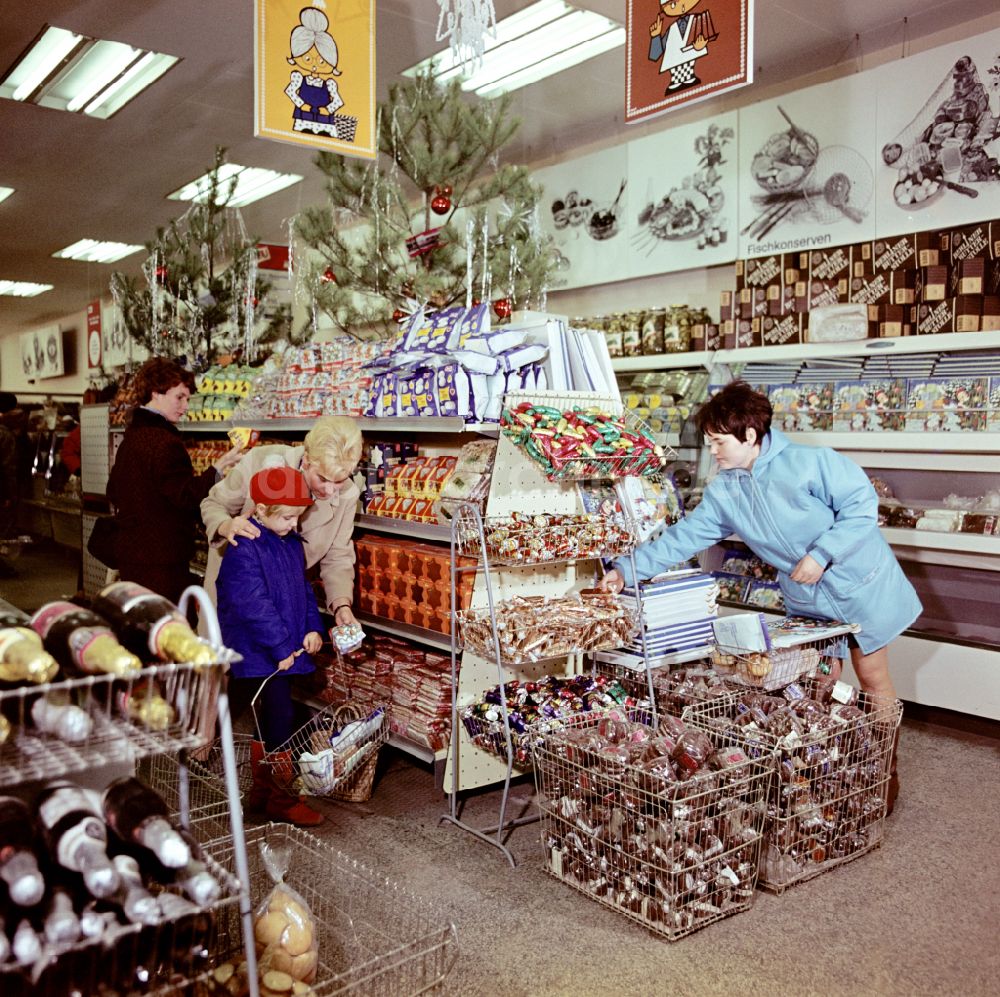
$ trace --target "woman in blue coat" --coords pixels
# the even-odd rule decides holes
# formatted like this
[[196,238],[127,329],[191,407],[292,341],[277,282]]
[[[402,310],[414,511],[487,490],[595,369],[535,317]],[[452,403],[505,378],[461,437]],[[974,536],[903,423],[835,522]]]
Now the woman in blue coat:
[[[322,623],[313,591],[307,576],[302,540],[296,529],[300,516],[314,500],[300,471],[284,465],[262,469],[250,481],[250,496],[256,504],[253,522],[261,531],[256,541],[232,547],[223,559],[217,583],[218,613],[224,644],[241,655],[242,660],[233,664],[230,685],[233,717],[240,715],[260,690],[255,708],[264,740],[252,743],[253,784],[247,810],[263,813],[266,818],[310,827],[322,822],[322,816],[298,798],[289,795],[270,777],[264,754],[273,767],[276,753],[294,734],[294,706],[291,693],[291,676],[316,670],[311,655],[322,647]],[[293,760],[288,758],[282,772],[291,774]]]
[[[865,473],[853,462],[829,448],[792,444],[782,432],[771,427],[772,408],[767,398],[740,380],[729,384],[701,407],[696,418],[720,470],[706,488],[701,503],[685,518],[636,550],[636,567],[641,578],[648,578],[736,533],[759,558],[776,567],[788,614],[859,623],[862,630],[851,638],[851,661],[864,691],[894,699],[894,688],[889,674],[887,645],[916,619],[923,607],[877,527],[877,496]],[[620,560],[604,579],[604,587],[615,592],[632,581],[629,562]]]

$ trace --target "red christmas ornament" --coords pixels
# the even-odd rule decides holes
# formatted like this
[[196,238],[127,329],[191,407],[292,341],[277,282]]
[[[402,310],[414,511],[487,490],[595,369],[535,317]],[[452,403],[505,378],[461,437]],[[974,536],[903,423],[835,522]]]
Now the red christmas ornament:
[[393,320],[398,323],[402,322],[407,316],[407,313],[397,307],[394,311],[392,315]]
[[158,283],[163,283],[167,280],[168,272],[166,266],[160,265],[155,268],[155,278]]
[[497,316],[502,319],[509,318],[512,312],[511,302],[506,298],[502,298],[493,302],[493,309]]
[[450,199],[442,194],[438,194],[431,200],[431,210],[440,215],[446,214],[451,208],[451,203]]
[[482,304],[481,299],[475,298],[473,298],[471,302],[472,307],[477,307]]
[[336,282],[336,278],[334,273],[332,269],[328,267],[321,276],[321,280],[324,282]]

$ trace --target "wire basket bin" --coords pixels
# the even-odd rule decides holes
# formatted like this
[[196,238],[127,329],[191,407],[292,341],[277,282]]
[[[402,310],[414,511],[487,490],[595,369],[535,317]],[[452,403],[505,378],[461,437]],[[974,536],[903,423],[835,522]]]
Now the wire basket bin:
[[[587,558],[628,556],[634,545],[634,531],[612,519],[596,514],[528,514],[516,512],[509,516],[486,517],[482,521],[482,536],[485,540],[485,555],[489,563],[500,566],[544,564]],[[481,537],[478,525],[467,507],[460,507],[456,513],[454,529],[461,554],[479,559],[483,556]]]
[[705,730],[718,743],[736,743],[751,757],[768,760],[777,775],[767,808],[766,841],[760,872],[760,885],[779,893],[793,885],[867,853],[882,842],[891,756],[902,713],[900,701],[878,697],[829,680],[809,680],[789,686],[780,697],[747,690],[693,706],[684,712],[684,722]]
[[[619,721],[581,717],[567,729],[548,738],[535,752],[545,871],[577,890],[673,941],[730,915],[749,909],[754,899],[764,817],[764,803],[772,776],[768,767],[746,757],[742,752],[717,752],[704,733],[686,729],[677,718],[668,718],[658,732],[638,724],[623,727]],[[691,767],[692,758],[700,749],[703,765]]]
[[[249,889],[252,909],[256,909],[274,885],[262,862],[260,843],[291,848],[290,869],[284,882],[303,897],[311,910],[319,957],[317,975],[311,986],[316,997],[353,993],[372,995],[415,995],[431,991],[447,977],[458,955],[456,928],[441,911],[317,839],[313,835],[286,824],[268,824],[246,831],[250,873]],[[243,947],[236,910],[231,912],[220,930],[219,962],[241,960]],[[232,839],[212,843],[211,851],[230,869],[233,862]],[[227,993],[223,987],[203,990],[203,995]]]
[[[380,746],[388,740],[390,729],[386,704],[367,710],[352,702],[341,704],[330,704],[318,712],[277,749],[264,754],[264,763],[270,767],[274,779],[294,793],[358,802],[370,799]],[[251,703],[254,722],[259,739],[263,741],[255,703],[266,683],[265,679]]]
[[[617,648],[628,642],[637,631],[637,614],[623,605],[615,596],[596,591],[586,591],[563,597],[519,596],[495,605],[495,629],[502,663],[512,665],[577,653]],[[460,638],[464,648],[489,659],[495,659],[494,626],[488,606],[455,612],[460,630]]]
[[220,927],[232,925],[239,927],[239,885],[234,876],[205,852],[205,867],[218,884],[219,898],[201,907],[157,882],[146,883],[156,903],[151,910],[149,897],[142,899],[142,915],[153,923],[122,923],[112,911],[118,901],[98,905],[96,911],[87,911],[80,919],[91,935],[65,944],[43,943],[35,963],[21,967],[13,957],[0,964],[0,992],[6,997],[67,997],[72,994],[167,994],[192,993],[210,969],[212,953],[218,950]]
[[860,625],[790,617],[769,621],[757,634],[762,640],[741,642],[721,637],[721,633],[734,633],[728,627],[736,621],[755,617],[762,620],[761,614],[740,614],[715,621],[716,642],[712,650],[712,661],[715,669],[735,683],[769,691],[780,689],[805,676],[814,674],[827,656],[840,656],[846,635],[860,631]]
[[504,433],[542,467],[549,480],[613,479],[628,476],[652,475],[660,471],[670,457],[677,456],[672,450],[657,443],[649,427],[628,410],[619,415],[605,411],[601,404],[581,405],[579,400],[550,398],[549,404],[525,400],[503,410],[501,423]]
[[109,675],[91,676],[38,686],[0,690],[0,715],[9,725],[5,743],[0,744],[0,787],[32,780],[46,780],[112,763],[129,763],[146,756],[206,744],[208,705],[215,700],[225,665],[219,665],[165,664],[145,668],[127,679]]

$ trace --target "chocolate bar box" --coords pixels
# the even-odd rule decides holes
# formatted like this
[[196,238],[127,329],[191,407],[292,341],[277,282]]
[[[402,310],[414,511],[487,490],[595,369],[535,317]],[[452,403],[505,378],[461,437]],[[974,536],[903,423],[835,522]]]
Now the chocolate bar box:
[[904,429],[907,388],[906,379],[878,379],[861,381],[844,381],[835,383],[833,429],[840,432],[855,431],[896,431]]
[[986,377],[912,379],[908,385],[907,413],[905,423],[905,430],[920,432],[953,432],[985,429],[989,382]]

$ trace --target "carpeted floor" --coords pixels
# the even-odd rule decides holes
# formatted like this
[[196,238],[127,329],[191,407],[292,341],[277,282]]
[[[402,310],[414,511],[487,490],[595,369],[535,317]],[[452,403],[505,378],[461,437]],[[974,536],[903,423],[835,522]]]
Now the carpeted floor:
[[[880,849],[777,896],[758,891],[755,907],[672,944],[543,873],[538,824],[516,828],[507,842],[519,861],[513,870],[500,852],[438,818],[447,808],[429,767],[391,749],[384,750],[373,798],[366,804],[318,802],[327,820],[317,831],[321,838],[438,906],[442,923],[452,919],[458,930],[459,956],[442,989],[450,994],[514,997],[553,995],[782,995],[835,997],[953,995],[968,997],[997,993],[1000,976],[1000,855],[994,838],[1000,825],[1000,740],[904,719],[900,748],[902,795]],[[76,589],[75,558],[41,545],[17,562],[17,576],[0,578],[0,596],[28,610]],[[481,825],[496,820],[500,794],[492,789],[474,794],[466,803],[464,818]],[[530,811],[534,786],[525,779],[516,786],[515,807]]]

